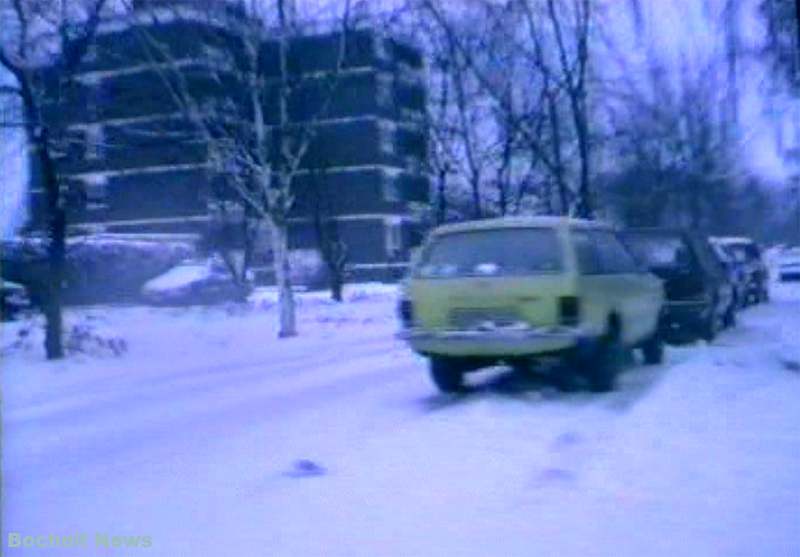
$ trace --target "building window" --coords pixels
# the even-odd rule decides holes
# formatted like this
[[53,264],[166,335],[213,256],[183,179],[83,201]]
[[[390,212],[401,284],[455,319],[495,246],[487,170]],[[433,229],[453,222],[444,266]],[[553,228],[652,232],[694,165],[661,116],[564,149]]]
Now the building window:
[[105,136],[103,126],[98,124],[94,124],[87,126],[85,136],[85,160],[95,160],[104,158],[105,154]]
[[82,82],[86,90],[86,114],[89,121],[94,122],[99,118],[99,93],[100,81],[96,76],[90,75],[82,78]]
[[394,94],[394,81],[393,76],[389,73],[379,73],[376,78],[376,103],[378,107],[387,110],[393,108],[395,103]]
[[383,120],[378,120],[378,126],[379,148],[381,154],[388,156],[392,156],[396,154],[396,140],[397,134],[396,125],[390,122]]
[[386,250],[387,256],[391,259],[396,259],[400,257],[403,249],[402,217],[389,217],[384,220],[385,236]]
[[92,42],[92,43],[88,45],[86,52],[83,59],[83,62],[88,63],[92,63],[98,61],[98,49],[96,43]]
[[104,209],[108,207],[108,194],[107,179],[102,176],[92,176],[84,180],[84,187],[86,202],[86,210],[93,210]]

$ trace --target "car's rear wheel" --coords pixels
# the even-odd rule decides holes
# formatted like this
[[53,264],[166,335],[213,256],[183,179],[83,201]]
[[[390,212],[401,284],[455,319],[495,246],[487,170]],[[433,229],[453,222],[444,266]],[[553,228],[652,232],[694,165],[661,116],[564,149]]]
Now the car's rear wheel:
[[664,358],[664,341],[663,336],[660,330],[657,330],[653,335],[644,342],[641,347],[644,361],[647,365],[657,365],[662,363]]
[[733,301],[728,307],[725,314],[723,319],[723,323],[726,328],[731,328],[736,326],[736,305]]
[[720,325],[720,320],[717,314],[717,308],[715,303],[709,310],[709,314],[704,323],[700,332],[700,335],[702,339],[710,343],[715,339],[719,331]]
[[606,336],[598,341],[597,349],[592,359],[583,363],[584,373],[589,384],[589,388],[594,392],[607,392],[614,389],[617,377],[622,367],[625,356],[625,350],[621,340],[618,327],[612,327]]
[[465,368],[458,359],[436,356],[430,358],[429,367],[432,380],[439,390],[444,393],[451,393],[462,392],[464,385],[464,381],[463,383]]

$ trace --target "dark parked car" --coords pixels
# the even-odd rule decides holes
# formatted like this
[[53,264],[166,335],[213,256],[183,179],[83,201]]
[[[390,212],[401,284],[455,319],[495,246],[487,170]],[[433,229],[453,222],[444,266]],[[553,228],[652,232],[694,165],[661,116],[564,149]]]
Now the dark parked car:
[[700,338],[709,341],[713,340],[721,328],[735,324],[735,308],[733,302],[733,288],[722,265],[714,254],[708,240],[688,231],[663,229],[637,229],[624,231],[621,237],[635,257],[652,272],[663,280],[667,299],[662,324],[665,340],[676,342]]
[[716,244],[724,246],[744,268],[746,276],[746,303],[755,303],[766,302],[769,298],[769,292],[768,288],[769,276],[767,267],[763,260],[760,248],[752,239],[741,237],[718,237],[711,240]]

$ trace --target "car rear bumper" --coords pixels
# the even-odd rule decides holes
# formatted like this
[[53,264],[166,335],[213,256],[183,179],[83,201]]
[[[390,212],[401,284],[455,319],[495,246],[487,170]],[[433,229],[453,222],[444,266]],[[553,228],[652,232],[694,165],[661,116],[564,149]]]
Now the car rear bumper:
[[397,336],[408,343],[419,354],[430,355],[492,357],[515,356],[531,356],[555,353],[574,347],[587,334],[579,327],[554,326],[550,327],[501,329],[438,330],[434,331],[414,328],[400,331]]
[[671,301],[665,304],[662,319],[662,329],[668,337],[682,336],[686,333],[693,333],[698,330],[708,321],[710,312],[713,311],[713,306],[705,301]]

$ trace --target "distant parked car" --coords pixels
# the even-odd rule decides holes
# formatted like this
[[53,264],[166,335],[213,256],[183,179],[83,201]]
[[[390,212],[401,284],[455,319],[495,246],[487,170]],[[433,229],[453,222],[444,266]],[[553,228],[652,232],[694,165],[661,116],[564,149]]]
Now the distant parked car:
[[747,271],[743,263],[739,262],[735,256],[728,247],[712,242],[711,246],[717,258],[725,269],[729,281],[733,288],[733,302],[736,309],[742,308],[746,305],[748,282]]
[[400,334],[415,351],[429,358],[432,380],[445,393],[461,389],[464,373],[501,362],[524,370],[533,359],[561,357],[574,364],[562,368],[565,375],[574,370],[587,379],[592,390],[603,391],[613,388],[622,360],[620,356],[625,347],[640,347],[648,364],[661,362],[664,350],[658,324],[664,298],[663,287],[659,279],[637,265],[611,228],[599,223],[575,219],[542,217],[484,220],[440,227],[432,233],[413,264],[398,308],[403,329]]
[[639,261],[664,280],[667,300],[663,325],[665,337],[671,341],[693,340],[699,338],[712,341],[720,330],[735,323],[735,308],[733,302],[733,288],[727,277],[725,270],[714,254],[708,240],[688,231],[663,229],[634,229],[625,231],[620,236]]
[[237,286],[223,263],[215,259],[207,260],[188,260],[174,267],[163,274],[146,282],[142,289],[142,295],[145,301],[153,304],[166,305],[212,304],[222,302],[240,300],[245,293],[241,287]]
[[757,303],[769,301],[769,292],[768,288],[769,278],[767,266],[763,260],[760,248],[753,240],[743,237],[719,237],[711,239],[714,243],[725,246],[744,267],[747,279],[746,299],[748,303]]
[[782,281],[800,281],[800,246],[783,249],[777,259],[777,268],[778,278]]
[[0,320],[5,321],[14,319],[19,312],[31,306],[31,302],[26,289],[24,286],[15,282],[0,279]]

